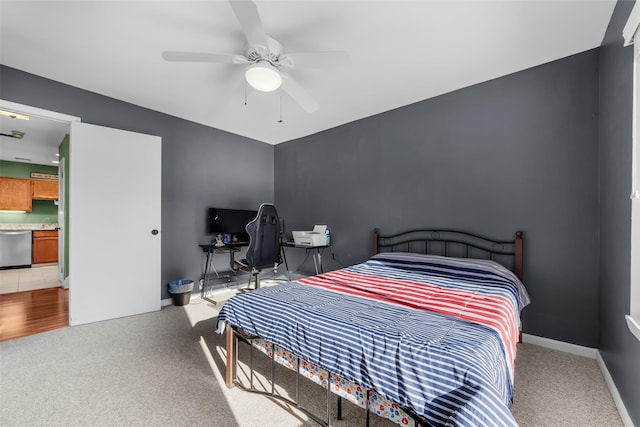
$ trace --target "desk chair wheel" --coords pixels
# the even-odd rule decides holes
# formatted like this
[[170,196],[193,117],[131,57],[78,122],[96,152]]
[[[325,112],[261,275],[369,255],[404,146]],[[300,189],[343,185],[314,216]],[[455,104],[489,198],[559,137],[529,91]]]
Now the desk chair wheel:
[[[246,288],[242,288],[238,289],[238,292],[242,293],[252,291],[260,288],[260,280],[259,275],[260,271],[258,270],[252,270],[249,276],[249,280]],[[255,277],[255,281],[256,283],[255,288],[251,288],[251,282],[254,277]]]

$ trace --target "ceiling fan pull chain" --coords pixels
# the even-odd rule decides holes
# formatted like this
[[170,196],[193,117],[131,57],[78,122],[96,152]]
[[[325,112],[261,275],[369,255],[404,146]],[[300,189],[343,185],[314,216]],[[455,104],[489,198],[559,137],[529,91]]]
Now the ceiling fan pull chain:
[[279,98],[279,118],[278,123],[283,123],[282,114],[282,95],[280,95]]

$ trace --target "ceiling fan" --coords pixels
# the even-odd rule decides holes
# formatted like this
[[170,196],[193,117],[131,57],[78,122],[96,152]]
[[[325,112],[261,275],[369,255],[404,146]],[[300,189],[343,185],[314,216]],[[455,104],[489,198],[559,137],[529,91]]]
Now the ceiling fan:
[[344,67],[350,65],[350,59],[348,53],[337,51],[285,53],[282,45],[276,40],[268,36],[264,29],[255,2],[248,0],[228,0],[247,40],[247,45],[244,55],[238,54],[203,53],[196,52],[164,51],[161,56],[167,61],[174,62],[193,62],[220,63],[233,65],[244,66],[246,82],[252,87],[260,91],[269,92],[280,89],[288,95],[307,112],[313,112],[320,108],[318,104],[308,92],[292,77],[284,70],[291,70],[295,68],[321,68]]

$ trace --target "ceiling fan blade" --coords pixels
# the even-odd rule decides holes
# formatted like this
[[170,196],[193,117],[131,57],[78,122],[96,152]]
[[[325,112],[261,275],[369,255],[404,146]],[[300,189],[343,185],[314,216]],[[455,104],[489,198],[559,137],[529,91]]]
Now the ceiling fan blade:
[[242,55],[226,54],[201,53],[195,52],[168,51],[162,52],[162,56],[166,61],[173,62],[199,62],[214,63],[237,64],[244,64],[248,63],[248,59]]
[[268,38],[265,32],[255,2],[248,0],[228,0],[238,20],[248,42],[249,46],[261,46],[268,49]]
[[287,94],[299,105],[306,111],[310,113],[319,110],[319,105],[303,87],[295,80],[291,77],[281,72],[283,79],[281,90]]
[[280,56],[279,61],[283,66],[299,68],[328,68],[349,67],[351,64],[351,60],[349,54],[345,52],[335,51],[328,51],[324,52],[310,52],[288,53]]

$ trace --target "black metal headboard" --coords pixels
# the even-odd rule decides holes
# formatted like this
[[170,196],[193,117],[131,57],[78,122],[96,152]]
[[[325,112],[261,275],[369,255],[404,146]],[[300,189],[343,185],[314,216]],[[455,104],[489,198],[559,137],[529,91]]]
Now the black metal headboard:
[[523,235],[522,231],[516,231],[514,240],[497,240],[471,233],[455,230],[433,229],[419,229],[404,231],[396,234],[384,236],[380,234],[379,228],[374,228],[373,233],[373,253],[388,252],[403,252],[420,253],[450,257],[490,259],[504,265],[515,273],[518,278],[522,281],[522,253]]

